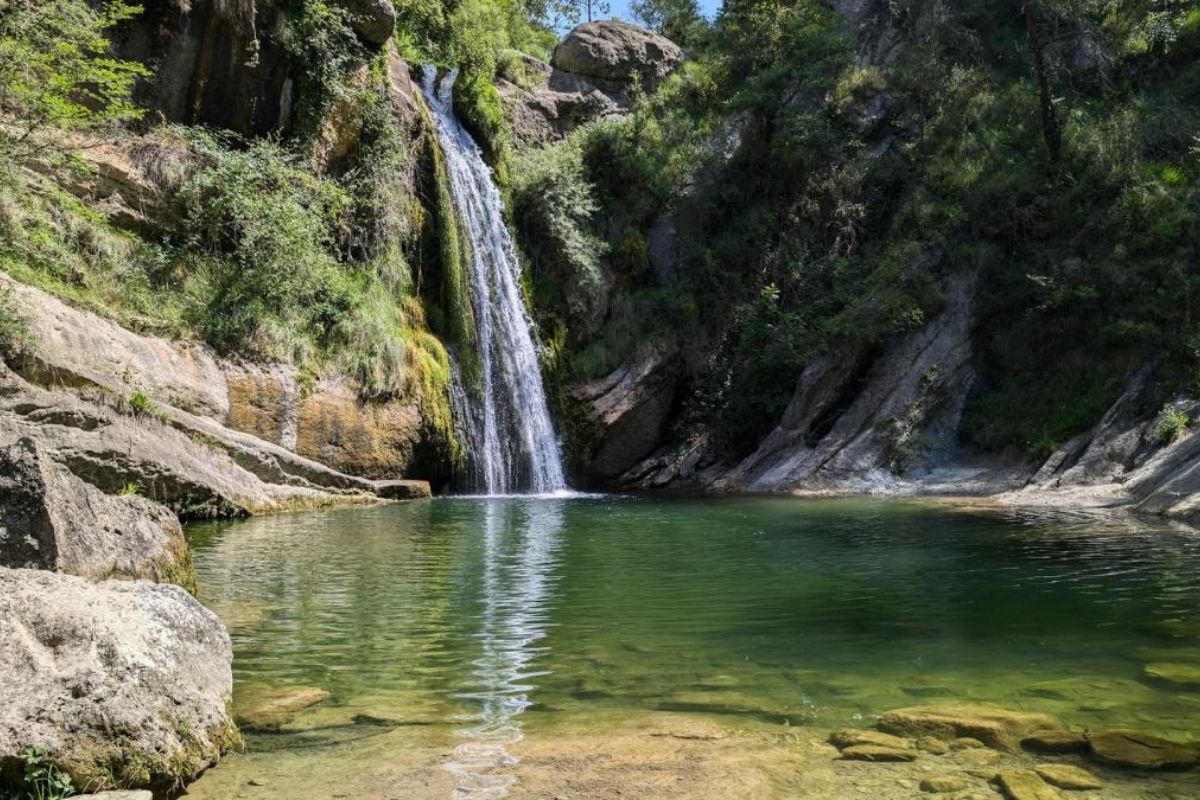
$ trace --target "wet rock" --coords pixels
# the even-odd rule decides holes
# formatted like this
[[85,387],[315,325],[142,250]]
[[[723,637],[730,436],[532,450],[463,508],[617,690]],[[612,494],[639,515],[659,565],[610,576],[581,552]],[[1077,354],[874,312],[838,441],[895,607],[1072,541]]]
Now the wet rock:
[[1170,689],[1177,691],[1200,692],[1200,665],[1164,662],[1148,664],[1142,672],[1147,678]]
[[1193,747],[1170,741],[1140,732],[1127,730],[1108,730],[1087,733],[1088,745],[1093,756],[1101,762],[1112,766],[1136,769],[1171,769],[1192,767],[1200,761],[1200,756]]
[[950,751],[950,745],[938,738],[929,736],[925,736],[919,738],[915,743],[916,748],[934,755],[943,755]]
[[869,745],[897,749],[909,749],[911,746],[908,740],[882,732],[866,729],[845,729],[836,732],[830,736],[830,742],[840,749],[862,745]]
[[45,449],[28,436],[6,446],[0,445],[0,566],[51,570],[93,579],[118,578],[174,582],[194,592],[195,579],[180,525],[174,514],[162,506],[139,496],[108,496],[92,486],[49,457]]
[[951,748],[955,750],[967,750],[983,748],[986,746],[982,741],[972,737],[959,737],[950,742]]
[[387,480],[374,482],[375,493],[380,497],[387,499],[399,500],[420,499],[432,497],[431,487],[427,481],[411,480]]
[[910,762],[916,760],[918,754],[915,750],[867,744],[845,747],[841,752],[842,759],[875,762]]
[[1045,764],[1034,767],[1035,772],[1048,783],[1059,788],[1067,790],[1098,790],[1103,788],[1103,782],[1086,770],[1073,764]]
[[550,64],[560,70],[602,80],[626,82],[635,75],[644,89],[651,91],[667,77],[683,59],[683,52],[675,43],[651,31],[616,20],[583,23],[574,29],[555,47]]
[[73,795],[71,800],[153,800],[152,792],[141,790],[135,791],[114,791],[100,792],[95,794]]
[[1083,734],[1067,730],[1048,730],[1044,731],[1037,731],[1022,740],[1021,744],[1024,749],[1035,753],[1052,754],[1082,752],[1087,750],[1087,740]]
[[965,736],[975,738],[989,746],[1012,752],[1018,749],[1020,741],[1034,731],[1063,728],[1062,723],[1047,714],[1025,712],[984,705],[956,705],[952,706],[925,706],[899,709],[887,712],[881,717],[878,726],[881,730],[898,735],[915,736],[927,735],[948,740]]
[[65,771],[77,786],[92,788],[167,788],[193,779],[239,739],[227,710],[232,687],[232,646],[217,617],[177,586],[121,581],[90,582],[84,579],[41,570],[0,570],[0,700],[0,764],[18,763],[26,749],[37,744],[46,748],[45,762]]
[[1061,800],[1062,794],[1049,785],[1036,773],[1030,770],[1017,770],[1003,770],[996,775],[995,781],[1004,796],[1012,800]]
[[920,786],[921,790],[928,793],[950,793],[962,791],[968,788],[968,781],[964,778],[958,775],[943,775],[930,777],[921,781]]
[[[331,696],[329,691],[316,687],[290,687],[276,688],[248,687],[244,692],[252,697],[246,701],[240,701],[237,705],[237,722],[243,726],[260,729],[276,729],[285,725],[301,711],[326,700]],[[243,695],[243,691],[239,691],[239,697]]]

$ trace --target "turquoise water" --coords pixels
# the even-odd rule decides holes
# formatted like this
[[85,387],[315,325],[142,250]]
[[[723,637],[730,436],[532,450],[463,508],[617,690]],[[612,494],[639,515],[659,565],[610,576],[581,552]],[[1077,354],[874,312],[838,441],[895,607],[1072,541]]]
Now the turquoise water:
[[331,700],[281,733],[249,737],[249,749],[287,746],[290,736],[312,742],[376,721],[449,726],[457,732],[449,767],[468,773],[503,762],[508,744],[557,723],[607,719],[620,710],[688,711],[734,721],[823,726],[865,725],[889,707],[967,699],[1055,713],[1074,726],[1127,725],[1185,740],[1200,736],[1200,693],[1158,684],[1142,675],[1148,662],[1200,664],[1200,534],[1188,527],[1134,518],[973,511],[896,501],[761,499],[658,499],[613,497],[569,500],[455,499],[194,526],[189,531],[203,598],[232,625],[239,703],[267,687],[314,686],[331,691]]

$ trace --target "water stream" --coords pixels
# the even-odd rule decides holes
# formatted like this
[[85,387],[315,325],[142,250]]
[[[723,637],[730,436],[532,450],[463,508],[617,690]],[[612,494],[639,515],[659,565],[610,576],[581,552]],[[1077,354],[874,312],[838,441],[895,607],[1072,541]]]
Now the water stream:
[[530,319],[519,288],[520,265],[503,214],[503,204],[491,172],[476,142],[453,114],[452,91],[457,71],[447,72],[439,82],[435,68],[424,67],[422,84],[424,95],[434,115],[456,215],[470,248],[469,271],[470,297],[474,315],[478,368],[478,380],[466,381],[462,369],[455,369],[454,386],[456,421],[470,461],[468,489],[492,495],[519,493],[548,494],[567,488],[560,453],[543,388]]

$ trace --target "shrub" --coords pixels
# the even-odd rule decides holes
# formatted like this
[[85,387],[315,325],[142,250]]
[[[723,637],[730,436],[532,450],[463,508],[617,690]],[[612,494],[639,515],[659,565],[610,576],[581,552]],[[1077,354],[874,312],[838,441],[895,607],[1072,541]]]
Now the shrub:
[[1154,438],[1159,444],[1164,446],[1172,443],[1181,437],[1187,430],[1190,424],[1188,413],[1168,402],[1160,412],[1154,428]]

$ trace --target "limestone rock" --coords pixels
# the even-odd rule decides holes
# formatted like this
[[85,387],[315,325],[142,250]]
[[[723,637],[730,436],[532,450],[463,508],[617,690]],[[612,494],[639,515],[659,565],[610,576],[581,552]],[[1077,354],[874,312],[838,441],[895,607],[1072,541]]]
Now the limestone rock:
[[1044,764],[1034,767],[1035,771],[1043,780],[1052,785],[1067,790],[1098,790],[1103,788],[1103,783],[1091,773],[1080,767],[1070,764]]
[[121,578],[176,582],[189,590],[194,590],[194,576],[179,521],[167,508],[139,496],[107,496],[54,461],[32,438],[25,437],[0,449],[0,566],[53,570],[92,579]]
[[830,742],[840,749],[861,745],[869,745],[899,749],[910,749],[911,745],[908,740],[899,737],[873,730],[865,729],[845,729],[833,733],[830,738]]
[[1191,767],[1200,762],[1200,757],[1195,748],[1136,731],[1124,730],[1105,730],[1087,733],[1088,744],[1093,755],[1101,762],[1113,766],[1137,769],[1166,769]]
[[626,82],[635,74],[645,90],[654,90],[683,59],[683,52],[676,44],[658,34],[617,20],[583,23],[574,29],[556,46],[551,59],[551,66],[568,72],[604,80]]
[[1171,689],[1178,691],[1200,691],[1200,665],[1164,662],[1148,664],[1142,672],[1146,677]]
[[950,742],[951,748],[955,750],[972,750],[987,747],[982,741],[973,737],[959,737]]
[[1005,796],[1011,800],[1061,800],[1062,794],[1049,785],[1036,773],[1030,770],[1016,769],[1000,771],[996,776],[996,782]]
[[428,481],[410,480],[387,480],[374,482],[374,490],[377,495],[385,499],[399,500],[420,499],[428,498],[433,495]]
[[951,749],[949,744],[942,740],[931,736],[922,736],[915,742],[916,748],[934,755],[944,755]]
[[1082,734],[1063,729],[1064,730],[1054,730],[1036,731],[1022,740],[1021,744],[1023,748],[1032,752],[1051,754],[1079,752],[1087,751],[1087,738]]
[[919,754],[911,749],[868,744],[851,745],[841,750],[841,755],[843,759],[876,762],[910,762],[916,760]]
[[961,791],[967,789],[969,784],[967,780],[960,775],[952,775],[935,776],[923,779],[920,784],[920,789],[925,792],[930,793],[952,793]]
[[0,700],[0,764],[17,761],[26,748],[36,745],[46,747],[45,761],[69,773],[75,785],[93,788],[166,788],[195,777],[239,739],[227,712],[232,686],[232,646],[218,619],[179,587],[141,582],[109,581],[100,583],[40,570],[0,570]]
[[885,732],[908,736],[929,735],[948,740],[963,736],[976,738],[989,746],[1012,752],[1017,750],[1020,742],[1032,732],[1063,728],[1061,722],[1046,714],[1015,711],[987,705],[956,705],[952,706],[924,706],[899,709],[887,712],[880,719],[878,727]]

